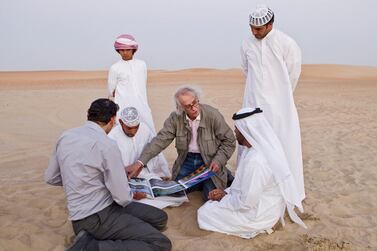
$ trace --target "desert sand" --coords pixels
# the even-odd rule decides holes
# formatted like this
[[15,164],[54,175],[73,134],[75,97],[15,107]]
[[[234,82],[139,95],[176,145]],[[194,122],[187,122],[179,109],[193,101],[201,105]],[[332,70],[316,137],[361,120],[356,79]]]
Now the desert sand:
[[[305,213],[301,215],[309,229],[304,229],[286,219],[286,226],[277,225],[272,235],[260,235],[253,239],[247,240],[236,237],[200,230],[196,221],[196,210],[202,204],[199,193],[189,194],[190,202],[176,208],[165,209],[169,216],[168,228],[164,233],[173,241],[173,250],[213,251],[234,250],[377,250],[377,73],[377,68],[333,65],[305,65],[294,97],[301,122],[305,184],[307,197],[304,203]],[[107,71],[92,72],[55,71],[51,72],[0,72],[0,191],[0,250],[65,250],[74,237],[71,225],[67,218],[66,199],[62,188],[44,184],[43,177],[55,141],[64,130],[84,124],[86,117],[86,111],[93,100],[99,97],[107,97],[106,85]],[[230,116],[240,108],[243,96],[244,80],[240,70],[189,69],[178,71],[149,71],[148,95],[157,129],[161,128],[163,121],[174,108],[172,97],[175,90],[182,84],[192,84],[201,88],[203,95],[201,102],[216,106],[224,115],[229,125],[234,127]],[[171,166],[176,155],[173,145],[163,151]],[[234,155],[229,162],[233,173],[236,169]]]

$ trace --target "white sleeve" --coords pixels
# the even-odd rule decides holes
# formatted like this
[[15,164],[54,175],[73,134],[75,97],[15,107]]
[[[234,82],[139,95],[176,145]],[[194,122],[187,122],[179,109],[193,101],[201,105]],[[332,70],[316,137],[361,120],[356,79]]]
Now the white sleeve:
[[248,168],[252,168],[253,171],[245,173],[248,175],[242,175],[242,180],[241,191],[237,191],[234,193],[230,190],[230,194],[224,197],[223,200],[225,199],[228,201],[221,201],[224,206],[231,209],[236,210],[249,209],[257,206],[261,195],[266,186],[270,180],[270,176],[265,173],[266,168],[259,166],[252,167],[251,165],[260,164],[253,162],[248,164]]
[[241,194],[241,198],[242,206],[245,208],[255,207],[259,202],[261,194],[262,196],[263,191],[271,180],[271,176],[268,170],[271,170],[266,166],[262,166],[262,165],[258,163],[258,167],[254,168],[254,173],[253,171],[247,182],[245,181],[242,186],[243,187],[243,191],[247,191],[246,192]]
[[289,77],[292,87],[292,91],[294,91],[297,85],[301,72],[301,51],[299,47],[296,42],[291,39],[288,44],[288,46],[285,53],[285,63],[288,71]]
[[62,180],[59,163],[58,162],[56,154],[56,146],[54,150],[54,151],[50,158],[49,162],[48,167],[44,174],[44,178],[45,182],[51,185],[62,186]]
[[108,76],[108,90],[109,96],[113,97],[113,93],[116,88],[117,84],[117,73],[113,66],[112,66],[109,71]]
[[244,45],[245,47],[244,42],[241,47],[240,54],[241,52],[241,68],[246,78],[248,71],[248,63],[246,53],[244,47]]

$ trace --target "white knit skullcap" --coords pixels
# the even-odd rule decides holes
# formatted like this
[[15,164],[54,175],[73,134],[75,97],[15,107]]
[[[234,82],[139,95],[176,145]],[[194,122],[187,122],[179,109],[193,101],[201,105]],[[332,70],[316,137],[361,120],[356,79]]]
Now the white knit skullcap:
[[125,125],[129,127],[134,127],[138,125],[139,125],[140,121],[138,112],[136,108],[134,107],[127,107],[123,109],[120,115],[120,118]]
[[258,5],[255,10],[253,10],[251,14],[249,16],[249,24],[253,26],[258,26],[256,27],[262,26],[266,24],[271,20],[274,15],[274,14],[270,8],[269,8],[265,5]]

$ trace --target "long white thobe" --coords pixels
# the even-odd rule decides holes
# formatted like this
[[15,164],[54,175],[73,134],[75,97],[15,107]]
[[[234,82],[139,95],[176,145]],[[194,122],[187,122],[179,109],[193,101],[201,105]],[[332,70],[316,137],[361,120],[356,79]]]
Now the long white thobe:
[[267,231],[273,227],[284,213],[285,203],[279,188],[273,177],[272,172],[268,165],[264,156],[259,152],[252,148],[248,148],[243,151],[240,158],[234,181],[230,187],[226,189],[227,193],[220,201],[207,201],[198,211],[197,217],[199,226],[201,229],[239,236],[243,238],[252,238],[258,234]]
[[[108,135],[110,138],[116,141],[120,150],[122,156],[123,164],[127,166],[136,162],[138,159],[145,145],[150,142],[153,137],[153,133],[150,129],[145,123],[141,122],[138,131],[134,137],[129,137],[123,132],[122,128],[119,124],[113,128]],[[171,175],[167,162],[165,158],[161,153],[154,158],[150,160],[147,164],[147,171],[144,167],[142,171],[138,176],[144,178],[159,177],[170,177]]]
[[261,40],[251,37],[243,42],[241,50],[242,65],[242,69],[246,77],[246,81],[243,104],[243,107],[260,107],[263,111],[266,118],[281,142],[289,164],[290,169],[294,177],[301,200],[305,197],[301,143],[300,128],[298,116],[293,97],[293,92],[297,84],[301,71],[301,53],[300,49],[294,40],[285,34],[274,29],[269,32],[265,38]]
[[114,102],[119,105],[118,117],[119,119],[119,114],[125,107],[132,106],[137,109],[141,118],[151,129],[155,134],[155,128],[150,107],[149,106],[147,98],[147,90],[146,86],[147,80],[147,68],[144,61],[137,59],[130,60],[121,60],[111,66],[108,76],[108,90],[110,97],[115,90]]

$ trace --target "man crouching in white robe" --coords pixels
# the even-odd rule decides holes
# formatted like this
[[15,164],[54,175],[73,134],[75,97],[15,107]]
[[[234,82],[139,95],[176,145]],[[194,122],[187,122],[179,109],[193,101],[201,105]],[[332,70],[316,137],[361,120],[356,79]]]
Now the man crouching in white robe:
[[243,108],[237,113],[232,116],[235,121],[235,132],[237,140],[243,149],[238,161],[238,166],[234,180],[231,186],[224,191],[219,189],[212,190],[209,196],[209,201],[202,206],[198,211],[198,222],[201,229],[239,236],[243,238],[252,238],[261,233],[266,232],[270,232],[272,227],[281,219],[284,226],[284,215],[286,208],[290,217],[293,221],[306,228],[305,224],[301,220],[293,210],[295,206],[302,211],[302,207],[297,186],[289,168],[284,152],[280,143],[264,116],[260,109]]
[[[146,144],[150,142],[154,135],[151,129],[142,121],[140,121],[139,113],[135,107],[126,107],[121,111],[118,125],[112,129],[108,135],[110,138],[116,141],[121,153],[124,166],[127,166],[135,162],[139,157]],[[146,166],[138,176],[138,177],[147,179],[152,178],[167,177],[171,176],[167,161],[163,155],[160,154],[149,161]]]

